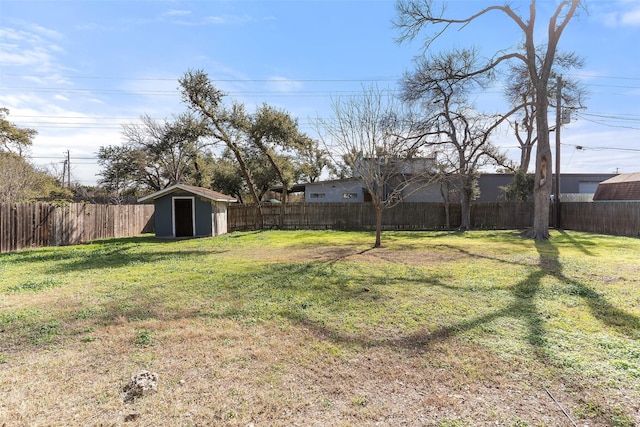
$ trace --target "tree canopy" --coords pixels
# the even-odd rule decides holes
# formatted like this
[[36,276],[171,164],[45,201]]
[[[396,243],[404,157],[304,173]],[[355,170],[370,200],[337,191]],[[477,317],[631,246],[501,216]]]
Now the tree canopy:
[[37,134],[36,130],[28,128],[22,128],[7,120],[7,116],[9,115],[9,109],[0,106],[0,151],[4,151],[16,154],[20,156],[24,155],[26,150],[32,145],[33,139]]

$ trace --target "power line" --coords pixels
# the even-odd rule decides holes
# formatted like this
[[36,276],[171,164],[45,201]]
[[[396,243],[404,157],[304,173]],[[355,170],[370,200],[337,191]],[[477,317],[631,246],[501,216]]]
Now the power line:
[[[265,82],[269,83],[292,82],[373,82],[396,81],[401,77],[397,76],[386,76],[384,77],[345,78],[328,78],[306,79],[307,78],[297,79],[288,78],[280,79],[275,78],[249,79],[221,79],[209,78],[213,82],[231,82],[235,83],[252,82]],[[117,80],[140,81],[172,81],[177,82],[181,77],[167,78],[157,78],[153,77],[145,78],[121,77],[97,76],[81,76],[57,75],[53,76],[41,74],[30,74],[32,75],[13,73],[0,73],[0,75],[16,77],[43,78],[54,77],[58,78],[71,79],[102,80]]]
[[579,117],[586,121],[600,125],[609,127],[636,130],[640,130],[640,127],[635,127],[622,125],[618,125],[612,124],[597,120],[591,119],[588,118],[581,114],[577,114],[577,117]]
[[[182,77],[137,77],[115,76],[90,76],[31,74],[9,73],[2,72],[0,75],[13,77],[44,78],[54,77],[68,79],[97,80],[114,80],[137,81],[177,81]],[[380,81],[398,81],[402,76],[378,76],[376,77],[346,78],[288,78],[282,81],[291,82],[354,82],[369,81],[373,82]],[[567,73],[566,77],[575,77],[589,79],[602,79],[625,80],[640,81],[640,77],[593,74]],[[281,80],[270,78],[222,79],[209,78],[214,82],[280,82]]]
[[640,149],[631,148],[613,147],[591,147],[582,145],[562,143],[560,145],[571,146],[579,150],[588,150],[601,151],[608,150],[617,151],[640,152]]

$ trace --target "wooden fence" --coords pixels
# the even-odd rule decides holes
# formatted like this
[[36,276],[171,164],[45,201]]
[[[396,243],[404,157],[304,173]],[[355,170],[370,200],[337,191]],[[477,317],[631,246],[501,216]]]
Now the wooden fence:
[[[567,229],[625,236],[640,237],[640,202],[623,203],[607,202],[566,202],[561,204],[562,227]],[[361,229],[370,230],[375,228],[375,213],[372,203],[301,203],[290,204],[286,207],[283,229]],[[401,203],[383,212],[383,230],[430,230],[446,228],[445,204],[441,203]],[[479,229],[522,229],[530,227],[533,222],[533,203],[527,202],[515,203],[497,202],[472,204],[471,213],[471,222],[473,227]],[[228,223],[229,231],[238,231],[255,229],[258,217],[258,208],[254,205],[230,205],[228,213]],[[269,229],[279,228],[281,211],[281,207],[277,205],[262,206],[263,216],[263,228]],[[450,204],[450,228],[459,227],[461,220],[460,204]]]
[[76,203],[58,206],[46,203],[9,203],[0,205],[0,252],[12,252],[28,248],[77,244],[96,239],[112,237],[125,237],[153,231],[153,219],[154,205],[100,205]]
[[640,237],[640,202],[597,202],[589,203],[571,202],[569,203],[561,203],[561,224],[564,229],[632,237]]
[[[287,205],[282,229],[375,229],[375,211],[371,203],[301,203]],[[446,214],[444,203],[402,203],[383,211],[383,230],[429,230],[446,228]],[[525,228],[531,224],[532,220],[533,205],[528,203],[484,203],[472,205],[472,225],[477,228]],[[252,230],[258,222],[258,209],[256,205],[230,205],[228,221],[229,231]],[[263,216],[263,229],[279,228],[281,211],[281,207],[277,205],[262,206]],[[450,204],[449,220],[452,228],[458,227],[461,221],[460,204]]]

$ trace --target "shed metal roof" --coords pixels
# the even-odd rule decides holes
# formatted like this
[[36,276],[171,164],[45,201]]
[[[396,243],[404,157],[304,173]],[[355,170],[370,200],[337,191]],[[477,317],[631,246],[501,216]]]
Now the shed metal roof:
[[227,202],[232,203],[237,201],[235,198],[206,188],[182,184],[177,184],[140,198],[137,201],[142,202],[150,200],[154,200],[179,190],[194,194],[209,200],[221,202]]

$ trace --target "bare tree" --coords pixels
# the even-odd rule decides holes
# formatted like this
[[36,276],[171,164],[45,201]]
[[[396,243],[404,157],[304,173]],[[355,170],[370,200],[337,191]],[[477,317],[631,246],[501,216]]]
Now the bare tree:
[[318,125],[321,138],[334,162],[346,161],[348,168],[356,178],[360,179],[364,188],[370,196],[376,213],[376,237],[374,247],[381,247],[382,214],[384,210],[399,203],[408,191],[416,191],[428,182],[429,174],[432,170],[428,168],[406,170],[412,159],[420,154],[419,148],[406,138],[411,132],[412,119],[399,108],[391,95],[376,88],[364,89],[363,95],[332,100],[334,118],[330,120],[318,119]]
[[443,176],[455,174],[457,179],[446,181],[457,186],[461,197],[461,210],[462,216],[460,228],[466,230],[471,229],[471,203],[479,194],[477,176],[481,167],[487,164],[503,164],[505,158],[491,142],[490,137],[494,130],[516,110],[500,116],[490,116],[478,113],[468,100],[469,92],[484,83],[484,76],[467,77],[476,67],[477,55],[474,50],[463,49],[435,55],[419,61],[417,70],[404,76],[402,83],[402,99],[409,102],[420,102],[422,106],[422,128],[412,136],[418,145],[437,147]]
[[43,170],[41,170],[31,164],[23,157],[15,153],[6,152],[0,151],[0,203],[12,203],[26,201],[37,198],[48,198],[57,195],[63,197],[67,197],[71,195],[70,191],[61,188],[55,178]]
[[[535,89],[530,81],[528,68],[521,62],[511,63],[506,81],[505,92],[506,97],[512,106],[522,106],[521,110],[516,113],[514,119],[510,119],[510,123],[513,129],[521,150],[521,157],[517,169],[526,174],[529,168],[532,150],[537,141],[535,99]],[[562,78],[562,106],[557,106],[555,100],[558,89],[556,79],[550,79],[548,91],[549,106],[566,110],[579,109],[584,108],[583,102],[587,94],[586,89],[574,78]],[[557,76],[574,69],[584,67],[584,60],[574,53],[562,53],[557,54],[553,69],[552,76]],[[539,60],[543,57],[542,52],[538,56]],[[556,128],[549,128],[550,132]]]
[[[565,0],[560,2],[549,19],[547,30],[547,41],[539,44],[535,32],[537,21],[537,0],[530,0],[528,18],[518,15],[509,4],[489,6],[473,14],[460,18],[444,17],[446,2],[430,0],[399,0],[396,5],[398,15],[395,24],[401,33],[399,41],[411,40],[418,36],[423,29],[428,28],[431,32],[425,40],[425,50],[450,27],[462,27],[492,12],[501,13],[520,29],[524,37],[524,50],[516,46],[509,50],[502,50],[477,69],[462,77],[471,77],[490,72],[503,64],[514,60],[519,61],[526,67],[533,90],[537,134],[536,167],[534,193],[534,221],[530,236],[536,240],[547,239],[549,235],[549,217],[551,186],[552,160],[549,138],[549,125],[547,116],[549,103],[547,91],[560,39],[566,27],[575,15],[582,0]],[[434,7],[435,4],[443,6],[440,8]],[[543,50],[537,47],[544,46]]]

